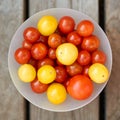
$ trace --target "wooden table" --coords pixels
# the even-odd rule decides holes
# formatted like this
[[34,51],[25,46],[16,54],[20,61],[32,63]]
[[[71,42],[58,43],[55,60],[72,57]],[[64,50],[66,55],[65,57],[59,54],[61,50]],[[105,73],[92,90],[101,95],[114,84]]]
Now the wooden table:
[[[0,120],[120,120],[120,91],[119,93],[120,87],[120,78],[119,74],[120,64],[119,60],[120,58],[120,47],[119,43],[120,35],[120,0],[64,0],[0,0]],[[10,77],[7,64],[8,55],[8,51],[11,39],[17,29],[23,22],[26,19],[30,16],[39,11],[50,8],[54,8],[55,7],[62,7],[71,8],[85,13],[91,17],[101,25],[101,26],[106,32],[111,44],[113,55],[113,67],[111,76],[109,81],[106,87],[100,96],[96,98],[96,99],[86,106],[80,109],[74,111],[63,113],[57,113],[44,110],[40,109],[35,106],[31,104],[22,97],[16,89],[13,84]]]

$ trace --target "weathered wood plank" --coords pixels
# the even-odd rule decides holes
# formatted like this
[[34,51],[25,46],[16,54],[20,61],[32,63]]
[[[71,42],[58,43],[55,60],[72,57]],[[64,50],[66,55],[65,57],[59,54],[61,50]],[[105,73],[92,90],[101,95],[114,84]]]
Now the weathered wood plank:
[[114,0],[106,0],[106,31],[111,44],[113,56],[113,64],[112,73],[106,89],[106,106],[107,104],[106,111],[107,115],[106,116],[107,120],[120,120],[120,106],[119,108],[120,102],[120,91],[119,93],[120,87],[120,75],[119,77],[120,66],[119,62],[120,56],[120,47],[119,43],[120,39],[120,0],[112,1]]
[[22,22],[23,20],[23,0],[0,0],[0,119],[3,120],[23,120],[25,119],[24,112],[25,114],[24,105],[24,100],[22,96],[18,93],[11,80],[9,75],[7,63],[8,53],[9,44],[10,44],[12,37],[16,30]]
[[[71,112],[59,113],[52,112],[40,109],[31,104],[30,105],[30,116],[31,120],[35,120],[39,119],[44,120],[62,120],[80,120],[78,119],[83,120],[98,120],[99,116],[99,101],[97,97],[93,102],[86,106],[82,108]],[[32,0],[30,0],[30,15],[31,15],[41,10],[47,9],[48,8],[59,7],[63,7],[75,9],[83,12],[87,14],[93,18],[94,20],[98,21],[98,0],[94,1],[95,0],[88,1],[90,0],[85,1],[83,0],[52,0],[47,1],[45,0],[41,0],[41,2],[38,1],[40,0],[36,0],[33,4]],[[94,15],[93,13],[94,11]]]

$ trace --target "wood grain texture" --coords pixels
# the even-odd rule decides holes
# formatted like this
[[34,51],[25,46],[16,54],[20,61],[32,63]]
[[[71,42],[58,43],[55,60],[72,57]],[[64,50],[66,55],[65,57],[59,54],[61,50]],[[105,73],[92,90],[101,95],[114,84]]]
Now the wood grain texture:
[[112,73],[106,89],[106,111],[107,115],[106,116],[107,120],[120,120],[120,91],[119,93],[120,87],[120,77],[119,73],[120,69],[120,43],[119,45],[120,41],[120,0],[112,1],[114,0],[106,0],[106,31],[111,44],[113,56],[113,62]]
[[8,57],[8,51],[9,47],[12,37],[16,30],[22,22],[23,20],[23,1],[21,0],[0,0],[0,120],[24,120],[25,116],[24,115],[24,101],[23,97],[19,94],[13,84],[8,71],[7,61]]
[[[82,108],[71,112],[59,113],[52,112],[40,109],[35,106],[31,104],[30,105],[30,116],[31,120],[64,120],[98,120],[99,116],[99,101],[97,97],[93,102],[86,106]],[[87,14],[93,18],[94,20],[98,21],[98,0],[85,0],[87,1],[81,0],[40,0],[42,1],[36,0],[34,2],[31,0],[30,1],[30,15],[32,15],[37,12],[48,8],[62,7],[66,8],[70,8],[78,10],[83,12]]]

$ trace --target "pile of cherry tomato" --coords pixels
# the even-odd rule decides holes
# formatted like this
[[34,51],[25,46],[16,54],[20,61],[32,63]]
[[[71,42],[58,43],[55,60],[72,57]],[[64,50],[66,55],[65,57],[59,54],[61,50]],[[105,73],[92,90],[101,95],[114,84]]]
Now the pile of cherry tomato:
[[65,101],[68,94],[75,99],[79,100],[83,100],[88,98],[92,94],[94,89],[93,82],[99,83],[103,83],[108,79],[109,73],[107,69],[104,65],[106,61],[106,55],[103,51],[99,50],[100,42],[100,38],[93,34],[94,30],[94,25],[91,21],[87,20],[80,21],[77,25],[74,20],[71,16],[65,16],[61,17],[59,21],[53,16],[42,16],[38,22],[37,27],[33,27],[31,26],[26,28],[23,32],[23,39],[21,47],[16,50],[14,56],[16,61],[21,64],[18,70],[18,75],[21,81],[26,82],[30,82],[31,89],[36,93],[40,94],[46,92],[49,101],[54,104],[59,104]]

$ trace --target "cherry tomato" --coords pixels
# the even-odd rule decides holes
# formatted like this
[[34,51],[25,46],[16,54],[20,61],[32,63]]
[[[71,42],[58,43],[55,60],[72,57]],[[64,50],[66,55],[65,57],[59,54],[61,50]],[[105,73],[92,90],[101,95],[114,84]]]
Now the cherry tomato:
[[23,33],[24,39],[31,43],[34,43],[35,42],[39,39],[40,35],[39,31],[35,28],[33,27],[29,27],[25,29]]
[[42,83],[47,84],[51,83],[55,80],[56,76],[56,72],[55,68],[50,65],[43,65],[43,66],[39,68],[37,74],[38,80]]
[[53,83],[48,87],[47,92],[47,97],[50,102],[54,104],[59,104],[63,103],[66,99],[67,95],[65,87],[61,84],[59,83]]
[[67,34],[73,31],[75,26],[75,22],[73,18],[69,16],[65,16],[61,18],[59,22],[59,25],[58,25],[61,32],[65,34]]
[[88,74],[91,79],[92,80],[96,83],[103,83],[107,81],[109,77],[109,72],[106,66],[100,63],[95,63],[93,64],[89,67]]
[[106,55],[103,51],[97,50],[93,52],[92,55],[92,63],[100,63],[105,64],[106,60]]
[[91,61],[91,56],[89,52],[85,50],[81,50],[78,54],[78,56],[77,60],[80,65],[88,65]]
[[31,50],[32,44],[33,43],[31,43],[26,40],[25,39],[22,43],[22,47],[27,48],[25,49]]
[[60,66],[64,66],[63,65],[57,58],[56,60],[56,64]]
[[62,43],[66,43],[67,42],[67,38],[66,37],[62,37]]
[[91,35],[94,30],[94,26],[92,22],[88,20],[85,20],[81,21],[79,24],[78,22],[77,29],[77,33],[81,36],[86,37]]
[[83,66],[83,69],[82,74],[88,76],[88,72],[90,65],[85,65],[87,66]]
[[60,45],[59,45],[56,50],[56,56],[60,63],[62,63],[64,65],[69,65],[73,64],[76,60],[78,56],[78,50],[76,46],[74,44],[70,43],[64,43]]
[[92,94],[93,90],[93,84],[91,80],[90,81],[89,77],[82,75],[77,75],[71,78],[67,87],[67,90],[70,95],[71,96],[75,99],[79,100],[83,100],[86,99]]
[[67,73],[65,68],[62,66],[56,66],[55,68],[57,76],[56,74],[56,78],[55,81],[61,83],[65,81],[67,77]]
[[33,67],[37,69],[37,60],[35,60],[35,59],[31,57],[28,63],[29,65],[30,63]]
[[53,16],[46,15],[46,16],[41,17],[39,21],[38,22],[37,26],[40,33],[45,36],[48,36],[55,32],[57,28],[58,23],[56,18]]
[[61,37],[66,35],[60,31],[59,27],[58,27],[55,32],[56,33],[60,35]]
[[96,50],[96,48],[97,50],[100,44],[100,41],[98,37],[94,35],[90,35],[92,36],[84,37],[81,45],[82,49],[89,50],[87,51],[92,52]]
[[54,61],[52,59],[48,58],[43,58],[45,59],[39,60],[37,66],[38,64],[38,68],[39,68],[44,65],[49,65],[54,66]]
[[33,58],[37,60],[40,60],[46,57],[48,50],[46,46],[42,43],[37,43],[33,45],[31,49],[31,53]]
[[56,59],[56,49],[50,48],[49,47],[48,54],[49,58],[54,59]]
[[48,45],[48,36],[46,36],[40,35],[40,38],[35,42],[38,43],[40,42],[46,45]]
[[46,91],[49,85],[48,84],[44,84],[42,83],[37,79],[36,79],[30,83],[32,90],[36,93],[42,93]]
[[63,83],[64,86],[67,92],[68,92],[67,89],[68,84],[69,85],[70,78],[67,78]]
[[82,71],[82,67],[78,62],[74,62],[72,65],[66,66],[67,73],[71,76],[73,76],[81,73]]
[[54,33],[50,35],[48,39],[48,45],[52,48],[56,48],[62,43],[62,39],[60,35],[56,33]]
[[76,31],[72,31],[74,32],[70,32],[67,36],[67,41],[74,44],[75,45],[79,45],[82,41],[82,37],[80,36],[79,35]]
[[34,67],[30,64],[24,64],[20,66],[18,70],[18,75],[21,81],[26,82],[31,82],[35,79],[36,75],[36,71]]
[[29,50],[25,48],[19,48],[15,51],[14,55],[15,59],[19,64],[23,64],[28,63],[29,59],[30,61],[31,55],[31,54]]

